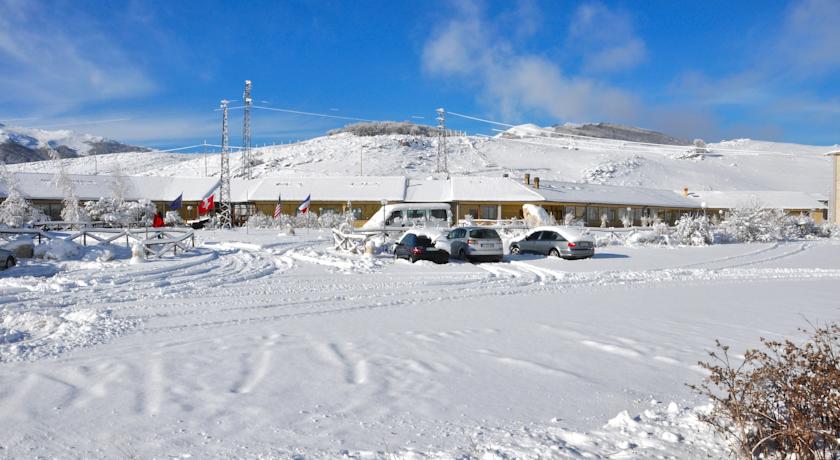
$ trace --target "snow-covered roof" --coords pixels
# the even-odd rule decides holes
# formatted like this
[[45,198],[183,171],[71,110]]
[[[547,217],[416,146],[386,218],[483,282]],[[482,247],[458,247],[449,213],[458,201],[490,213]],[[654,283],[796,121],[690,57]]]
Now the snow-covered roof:
[[786,209],[800,209],[804,210],[817,209],[827,209],[827,197],[818,193],[814,193],[790,191],[696,191],[690,193],[689,197],[698,207],[705,202],[707,208],[718,209],[730,209],[756,202],[767,208]]
[[430,202],[452,202],[452,190],[451,181],[447,179],[408,179],[407,182],[404,201],[417,203]]
[[[171,201],[183,193],[183,201],[200,201],[215,189],[219,182],[218,178],[196,177],[121,176],[91,175],[79,175],[67,174],[67,178],[73,185],[73,192],[79,200],[96,200],[103,197],[112,196],[118,187],[126,200],[137,200],[143,198],[155,201]],[[14,174],[19,189],[25,198],[49,200],[62,198],[65,194],[56,186],[55,175],[51,174],[18,172]],[[0,184],[0,196],[6,196],[7,192],[5,184]]]
[[[257,183],[248,185],[247,197],[249,201],[273,201],[278,199],[278,194],[284,200],[303,200],[310,194],[313,201],[379,201],[383,199],[391,201],[403,201],[405,194],[406,177],[400,176],[376,177],[357,176],[340,177],[326,177],[264,178],[251,181]],[[244,192],[235,190],[239,186],[232,184],[232,188],[237,196]]]
[[529,188],[511,179],[503,177],[457,176],[448,179],[408,179],[405,197],[405,202],[438,202],[471,201],[514,202],[533,201],[543,201],[542,197]]
[[543,201],[542,196],[532,189],[510,178],[498,177],[460,176],[451,178],[452,196],[454,201],[512,201],[516,202],[529,201]]
[[644,206],[675,208],[697,208],[698,204],[670,190],[652,189],[646,188],[551,181],[543,180],[540,184],[540,189],[531,189],[541,195],[545,201],[595,204]]

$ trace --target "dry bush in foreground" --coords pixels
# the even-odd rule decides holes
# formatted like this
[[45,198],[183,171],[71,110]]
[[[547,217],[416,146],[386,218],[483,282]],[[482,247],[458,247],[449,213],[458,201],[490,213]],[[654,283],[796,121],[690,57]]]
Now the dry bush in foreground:
[[701,385],[690,385],[696,392],[713,400],[713,409],[701,419],[729,440],[737,456],[746,459],[761,458],[840,459],[840,323],[821,328],[814,327],[805,343],[798,345],[788,340],[781,342],[761,339],[764,350],[751,349],[746,352],[742,363],[736,365],[730,360],[729,347],[716,342],[716,351],[710,352],[711,362],[698,364],[711,373]]

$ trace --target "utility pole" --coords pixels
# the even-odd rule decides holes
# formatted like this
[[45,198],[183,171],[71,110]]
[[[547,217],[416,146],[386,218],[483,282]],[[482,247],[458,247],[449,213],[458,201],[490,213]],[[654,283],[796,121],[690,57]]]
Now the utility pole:
[[252,82],[249,80],[245,80],[245,87],[243,95],[244,106],[243,119],[243,146],[242,155],[243,171],[246,179],[251,179],[251,140],[250,117],[250,111],[252,103],[251,92],[251,86]]
[[438,108],[436,111],[437,115],[436,119],[438,122],[438,142],[437,157],[436,172],[446,172],[448,177],[448,166],[446,144],[445,110],[444,108]]
[[219,220],[222,228],[231,228],[232,224],[231,207],[230,174],[229,149],[228,112],[228,107],[229,101],[221,100],[221,108],[223,113],[222,136],[221,166],[220,173],[219,199],[220,209]]

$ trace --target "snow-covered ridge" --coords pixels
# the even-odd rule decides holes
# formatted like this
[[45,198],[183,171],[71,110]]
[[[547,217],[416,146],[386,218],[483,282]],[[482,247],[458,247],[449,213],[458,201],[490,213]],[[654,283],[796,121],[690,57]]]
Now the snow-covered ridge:
[[117,152],[148,151],[148,149],[123,144],[103,137],[90,134],[79,133],[69,130],[56,130],[52,131],[34,128],[12,127],[0,124],[0,160],[8,164],[45,160],[50,159],[48,149],[53,149],[63,158],[68,158]]

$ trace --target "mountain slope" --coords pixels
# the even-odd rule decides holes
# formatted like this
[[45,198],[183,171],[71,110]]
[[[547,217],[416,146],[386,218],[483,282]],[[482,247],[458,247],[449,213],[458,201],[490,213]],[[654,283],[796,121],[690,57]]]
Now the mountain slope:
[[[823,154],[833,147],[826,147],[745,140],[727,141],[708,145],[708,151],[700,154],[685,146],[641,144],[622,140],[535,136],[524,135],[518,126],[519,133],[513,136],[503,134],[494,138],[471,136],[447,138],[448,162],[450,174],[520,177],[526,173],[546,179],[670,189],[715,190],[783,190],[828,193],[831,177],[829,161]],[[432,176],[436,165],[437,139],[433,137],[404,135],[356,136],[348,132],[295,143],[255,149],[252,176],[383,175],[404,175],[417,178]],[[92,174],[96,171],[107,174],[117,169],[124,174],[175,176],[204,176],[219,176],[219,155],[179,154],[150,152],[101,155],[97,157],[98,164],[83,158],[62,161],[66,170],[73,173]],[[49,172],[56,169],[55,161],[14,165],[13,170]],[[240,153],[232,153],[230,157],[233,177],[243,177]]]
[[82,134],[67,130],[50,131],[32,128],[10,127],[0,124],[0,161],[9,164],[48,160],[50,159],[50,149],[55,150],[60,158],[74,158],[91,155],[98,155],[121,152],[147,152],[145,148],[123,144],[103,137],[86,134]]

